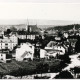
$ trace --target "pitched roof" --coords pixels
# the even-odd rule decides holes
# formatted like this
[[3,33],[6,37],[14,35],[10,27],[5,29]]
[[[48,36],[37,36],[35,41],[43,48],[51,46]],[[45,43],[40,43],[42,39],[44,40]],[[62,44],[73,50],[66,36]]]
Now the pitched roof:
[[56,42],[54,41],[50,41],[47,45],[47,47],[51,47],[56,45]]
[[60,51],[61,51],[63,50],[51,49],[45,49],[47,52],[52,51],[57,51],[55,52]]

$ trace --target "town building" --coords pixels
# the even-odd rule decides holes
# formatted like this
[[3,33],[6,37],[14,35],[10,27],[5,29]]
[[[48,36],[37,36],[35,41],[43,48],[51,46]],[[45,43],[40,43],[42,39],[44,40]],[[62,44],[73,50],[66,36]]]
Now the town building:
[[8,50],[3,50],[5,51],[0,51],[0,62],[6,63],[7,62],[11,62],[12,57],[11,53],[10,55]]
[[69,35],[68,32],[64,32],[63,35],[65,38],[68,38]]
[[23,61],[25,59],[29,59],[29,57],[32,61],[34,57],[34,46],[31,44],[27,42],[28,43],[22,43],[19,48],[16,49],[16,54],[15,52],[16,57],[15,55],[17,61]]
[[37,25],[29,25],[27,26],[26,27],[26,31],[20,31],[16,32],[18,33],[18,38],[21,39],[27,39],[34,40],[36,37],[37,36],[41,35],[38,33],[40,32],[38,28],[37,29]]
[[65,54],[65,49],[61,44],[57,44],[57,42],[51,41],[50,41],[45,48],[45,49],[49,49],[58,50],[63,51],[61,52]]
[[54,58],[58,56],[56,55],[64,55],[65,53],[61,51],[63,50],[52,49],[48,48],[50,49],[40,49],[40,58],[45,58],[49,59],[50,57],[54,57]]
[[16,35],[12,35],[10,36],[3,36],[3,38],[0,38],[0,50],[5,49],[13,50],[13,49],[18,43],[18,39]]
[[37,38],[35,37],[40,35],[39,34],[34,32],[35,33],[31,33],[27,34],[26,33],[27,39],[34,40]]

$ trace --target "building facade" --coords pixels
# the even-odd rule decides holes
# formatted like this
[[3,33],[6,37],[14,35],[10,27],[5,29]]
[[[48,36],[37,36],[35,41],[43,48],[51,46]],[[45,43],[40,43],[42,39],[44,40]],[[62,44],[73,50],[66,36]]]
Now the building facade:
[[34,56],[34,46],[29,43],[23,43],[19,46],[21,47],[16,49],[16,55],[15,53],[16,57],[16,60],[19,61],[23,61],[25,59],[31,58],[29,59],[33,60]]

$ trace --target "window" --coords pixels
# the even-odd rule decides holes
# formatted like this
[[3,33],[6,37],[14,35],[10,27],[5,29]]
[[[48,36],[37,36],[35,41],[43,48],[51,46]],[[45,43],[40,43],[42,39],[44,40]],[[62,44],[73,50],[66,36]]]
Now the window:
[[3,56],[2,53],[1,56]]
[[6,42],[5,45],[8,45]]
[[31,46],[30,46],[31,48],[33,47]]
[[3,60],[3,58],[0,59]]

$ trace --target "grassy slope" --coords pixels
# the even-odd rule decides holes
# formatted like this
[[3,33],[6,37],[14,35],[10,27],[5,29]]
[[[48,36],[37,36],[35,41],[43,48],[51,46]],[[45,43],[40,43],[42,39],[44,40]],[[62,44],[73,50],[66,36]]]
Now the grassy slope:
[[7,74],[12,71],[16,70],[20,67],[27,69],[31,69],[32,70],[36,69],[36,65],[43,62],[44,63],[50,64],[48,65],[50,66],[54,65],[54,67],[56,67],[60,65],[60,61],[58,60],[55,60],[51,61],[43,61],[45,62],[41,61],[39,61],[41,62],[37,61],[23,62],[13,61],[10,63],[0,63],[0,73],[1,71],[4,75],[4,73]]

